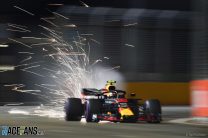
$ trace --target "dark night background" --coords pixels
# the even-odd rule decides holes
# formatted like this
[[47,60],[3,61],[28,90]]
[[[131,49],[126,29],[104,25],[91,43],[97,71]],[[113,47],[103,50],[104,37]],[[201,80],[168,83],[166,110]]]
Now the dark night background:
[[[199,25],[193,29],[193,20],[195,12],[202,10],[195,5],[194,0],[81,0],[83,1],[75,0],[1,0],[0,5],[0,42],[12,45],[10,48],[0,48],[0,65],[17,65],[23,58],[18,55],[17,51],[24,50],[15,46],[19,46],[18,45],[8,40],[8,38],[13,38],[17,39],[24,36],[38,36],[40,31],[37,27],[38,24],[48,25],[46,23],[40,20],[40,18],[45,17],[52,16],[51,12],[56,11],[70,18],[70,22],[79,26],[79,31],[83,33],[96,33],[95,38],[101,42],[101,50],[95,48],[95,53],[92,53],[92,59],[96,59],[96,56],[111,56],[112,60],[107,64],[110,66],[122,65],[120,71],[124,76],[126,81],[131,82],[136,82],[140,81],[149,82],[189,82],[193,76],[192,74],[192,46],[193,34],[202,30],[201,25]],[[16,83],[19,82],[28,84],[28,86],[41,80],[29,74],[23,73],[17,70],[0,73],[0,84]],[[32,31],[32,33],[25,33],[11,32],[7,31],[7,23],[21,24],[29,27]],[[1,87],[1,99],[13,99],[10,101],[23,100],[15,96],[8,95],[5,92],[10,90]],[[18,6],[35,14],[35,16],[31,16],[13,7]],[[136,46],[133,50],[123,47],[126,42]],[[138,22],[137,26],[124,28],[124,24]],[[82,5],[82,1],[90,6],[90,8],[86,8]],[[121,20],[118,22],[109,23],[110,20]],[[63,30],[66,35],[70,36],[70,32]],[[62,4],[62,6],[50,5],[55,3],[58,4]]]

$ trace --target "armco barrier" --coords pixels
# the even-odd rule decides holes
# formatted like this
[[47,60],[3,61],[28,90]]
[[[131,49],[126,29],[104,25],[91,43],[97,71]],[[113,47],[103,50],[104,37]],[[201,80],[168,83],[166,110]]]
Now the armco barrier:
[[192,81],[191,84],[192,96],[191,94],[192,108],[192,116],[195,117],[208,117],[208,80],[194,80],[196,81]]

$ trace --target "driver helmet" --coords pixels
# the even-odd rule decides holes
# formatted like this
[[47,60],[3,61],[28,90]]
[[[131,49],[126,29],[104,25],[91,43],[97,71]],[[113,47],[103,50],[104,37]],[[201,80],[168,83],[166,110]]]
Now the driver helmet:
[[106,89],[109,91],[115,90],[116,89],[115,85],[116,81],[111,80],[107,81],[107,82],[105,86],[105,90]]

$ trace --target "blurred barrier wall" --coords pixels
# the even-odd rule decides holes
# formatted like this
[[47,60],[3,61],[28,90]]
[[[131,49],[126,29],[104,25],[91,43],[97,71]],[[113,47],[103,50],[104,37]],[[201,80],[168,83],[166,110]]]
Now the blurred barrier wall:
[[197,14],[195,14],[193,22],[193,28],[194,30],[193,37],[192,58],[192,80],[191,85],[192,95],[191,99],[192,105],[192,116],[197,117],[208,117],[208,15],[208,10],[207,5],[208,7],[208,1],[206,0],[196,0],[198,1],[193,1],[194,7]]
[[191,85],[192,93],[192,97],[191,95],[192,101],[191,99],[192,103],[192,114],[193,116],[204,117],[208,117],[208,80],[194,80],[196,81],[192,81]]
[[[189,83],[171,82],[129,82],[131,83],[126,83],[126,87],[127,93],[128,98],[135,98],[139,99],[140,98],[144,100],[149,99],[159,99],[163,105],[189,105],[190,103],[190,96]],[[136,95],[135,97],[131,97],[130,94],[131,93],[136,93]]]

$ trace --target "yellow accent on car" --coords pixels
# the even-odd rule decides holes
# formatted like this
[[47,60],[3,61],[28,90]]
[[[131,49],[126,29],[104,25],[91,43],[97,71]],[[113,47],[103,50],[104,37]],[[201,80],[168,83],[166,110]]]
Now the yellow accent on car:
[[130,108],[120,108],[120,112],[121,116],[129,116],[134,115]]

